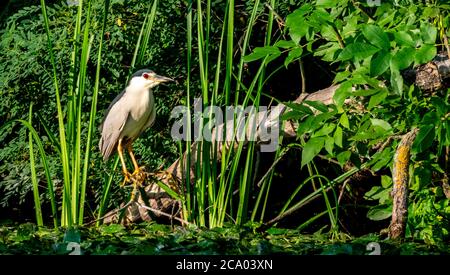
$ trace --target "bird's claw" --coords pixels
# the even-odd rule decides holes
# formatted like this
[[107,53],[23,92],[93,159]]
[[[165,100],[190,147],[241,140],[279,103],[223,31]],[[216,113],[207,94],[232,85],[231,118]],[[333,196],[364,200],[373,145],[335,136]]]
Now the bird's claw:
[[133,174],[130,174],[129,172],[125,172],[127,173],[124,173],[124,180],[121,185],[121,187],[123,187],[128,183],[132,182],[132,180]]
[[121,185],[121,187],[123,187],[129,183],[131,183],[135,188],[138,187],[142,186],[142,184],[145,180],[146,178],[146,174],[144,168],[145,167],[139,167],[139,168],[135,170],[132,174],[128,172],[124,174],[124,180]]

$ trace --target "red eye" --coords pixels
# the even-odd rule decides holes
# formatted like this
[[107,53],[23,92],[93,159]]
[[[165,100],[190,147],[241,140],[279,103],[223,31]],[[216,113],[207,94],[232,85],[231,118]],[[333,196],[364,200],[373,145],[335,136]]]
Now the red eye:
[[150,75],[148,73],[144,73],[142,76],[146,79],[149,79]]

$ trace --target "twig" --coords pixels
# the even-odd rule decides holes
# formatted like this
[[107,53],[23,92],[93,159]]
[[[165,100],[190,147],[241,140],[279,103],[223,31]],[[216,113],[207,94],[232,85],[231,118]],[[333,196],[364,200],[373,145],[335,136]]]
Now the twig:
[[345,180],[342,186],[341,191],[338,198],[338,203],[339,205],[342,198],[343,194],[345,190],[346,186],[348,183],[350,179],[346,179],[348,180]]
[[109,217],[114,215],[119,212],[127,208],[134,202],[135,202],[134,200],[130,200],[129,202],[122,207],[118,209],[114,210],[99,218],[84,224],[85,225],[90,225],[98,221],[103,220]]
[[379,151],[377,152],[382,152],[392,141],[393,140],[401,139],[404,136],[400,135],[395,135],[393,136],[389,136],[385,142],[380,145],[372,147],[374,148],[372,149]]
[[306,79],[304,70],[304,66],[302,60],[303,59],[299,59],[300,72],[301,80],[301,93],[304,94],[306,93]]
[[274,15],[276,19],[278,24],[280,25],[278,26],[285,26],[286,24],[282,17],[279,15],[278,14],[269,3],[265,3],[265,5]]
[[174,219],[182,223],[183,224],[188,225],[192,225],[192,224],[184,220],[172,215],[166,213],[156,209],[149,207],[138,202],[135,202],[138,206],[150,211],[154,212],[156,214],[164,216],[170,218],[170,219]]
[[[307,200],[303,203],[292,208],[280,215],[267,222],[260,226],[260,227],[256,229],[261,232],[269,228],[274,224],[280,221],[296,212],[299,209],[303,207],[318,198],[322,196],[322,193],[318,193]],[[331,188],[332,187],[328,187],[324,192],[328,192]]]
[[277,164],[282,158],[289,150],[291,148],[288,148],[282,152],[278,158],[278,159],[275,160],[264,175],[263,176],[257,184],[257,187],[261,187],[262,183],[263,183],[270,173],[275,167]]

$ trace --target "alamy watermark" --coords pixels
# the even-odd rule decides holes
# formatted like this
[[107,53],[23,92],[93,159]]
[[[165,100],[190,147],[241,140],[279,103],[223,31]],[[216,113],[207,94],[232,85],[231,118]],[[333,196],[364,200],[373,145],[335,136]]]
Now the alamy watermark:
[[278,107],[269,108],[266,106],[260,106],[257,108],[254,106],[227,106],[223,109],[218,106],[208,106],[203,109],[203,103],[201,98],[196,98],[194,102],[194,110],[192,119],[193,123],[193,127],[191,127],[190,119],[190,112],[186,106],[178,106],[173,109],[171,113],[171,118],[177,119],[171,129],[171,135],[174,140],[193,141],[226,142],[229,146],[232,143],[254,141],[260,145],[261,152],[273,152],[277,150],[280,131],[279,120],[281,111]]

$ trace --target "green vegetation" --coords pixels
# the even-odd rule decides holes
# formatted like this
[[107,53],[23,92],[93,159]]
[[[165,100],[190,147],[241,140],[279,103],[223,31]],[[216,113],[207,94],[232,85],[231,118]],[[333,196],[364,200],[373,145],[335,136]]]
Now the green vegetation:
[[137,224],[127,228],[117,224],[88,228],[71,229],[64,232],[43,228],[38,229],[34,224],[25,223],[18,226],[0,226],[0,254],[45,255],[66,255],[70,253],[76,253],[69,244],[73,242],[80,244],[80,253],[84,255],[243,255],[369,255],[373,251],[366,246],[372,242],[379,242],[381,252],[385,255],[450,255],[449,246],[439,246],[429,247],[422,243],[406,243],[402,244],[391,241],[381,240],[375,235],[368,235],[345,242],[330,242],[328,236],[323,234],[307,235],[302,235],[298,230],[288,229],[269,230],[264,234],[253,233],[251,229],[246,227],[233,227],[227,226],[208,230],[191,227],[173,227],[153,223]]
[[[0,221],[19,213],[23,222],[32,219],[40,228],[27,223],[14,227],[0,227],[0,253],[68,253],[53,244],[64,242],[63,232],[74,232],[87,254],[223,253],[228,254],[367,254],[365,245],[369,240],[381,242],[380,230],[388,227],[393,207],[392,190],[395,153],[402,135],[418,128],[409,163],[408,212],[405,237],[416,243],[409,246],[387,241],[382,243],[387,254],[449,253],[443,246],[450,241],[449,157],[450,153],[450,97],[447,78],[441,87],[425,91],[415,84],[411,72],[449,50],[450,22],[450,5],[443,1],[435,0],[418,3],[412,0],[382,1],[380,6],[369,6],[366,1],[336,0],[200,1],[79,0],[70,5],[63,1],[41,0],[40,4],[12,1],[1,15],[0,70],[0,141]],[[121,176],[117,158],[104,164],[97,148],[99,136],[97,127],[108,104],[124,87],[129,76],[144,66],[176,79],[178,83],[156,89],[157,123],[135,143],[136,153],[149,172],[168,167],[180,157],[185,167],[193,167],[193,176],[187,168],[180,194],[183,219],[194,225],[184,228],[172,228],[151,223],[130,226],[110,225],[84,226],[129,200],[129,190],[120,188]],[[174,141],[171,136],[170,110],[179,105],[187,106],[189,126],[197,119],[193,106],[195,98],[201,97],[204,111],[210,106],[274,106],[282,103],[289,107],[280,120],[294,125],[295,137],[282,136],[276,153],[261,153],[257,142],[234,141],[218,150],[219,143],[198,140],[193,151],[194,141]],[[330,104],[313,100],[293,101],[303,92],[310,93],[339,84]],[[201,128],[208,127],[215,115],[212,111],[199,121]],[[194,128],[186,128],[187,136],[193,136]],[[116,243],[109,243],[108,236],[117,236]],[[265,232],[256,233],[262,224]],[[237,245],[231,244],[226,240],[237,240]]]

